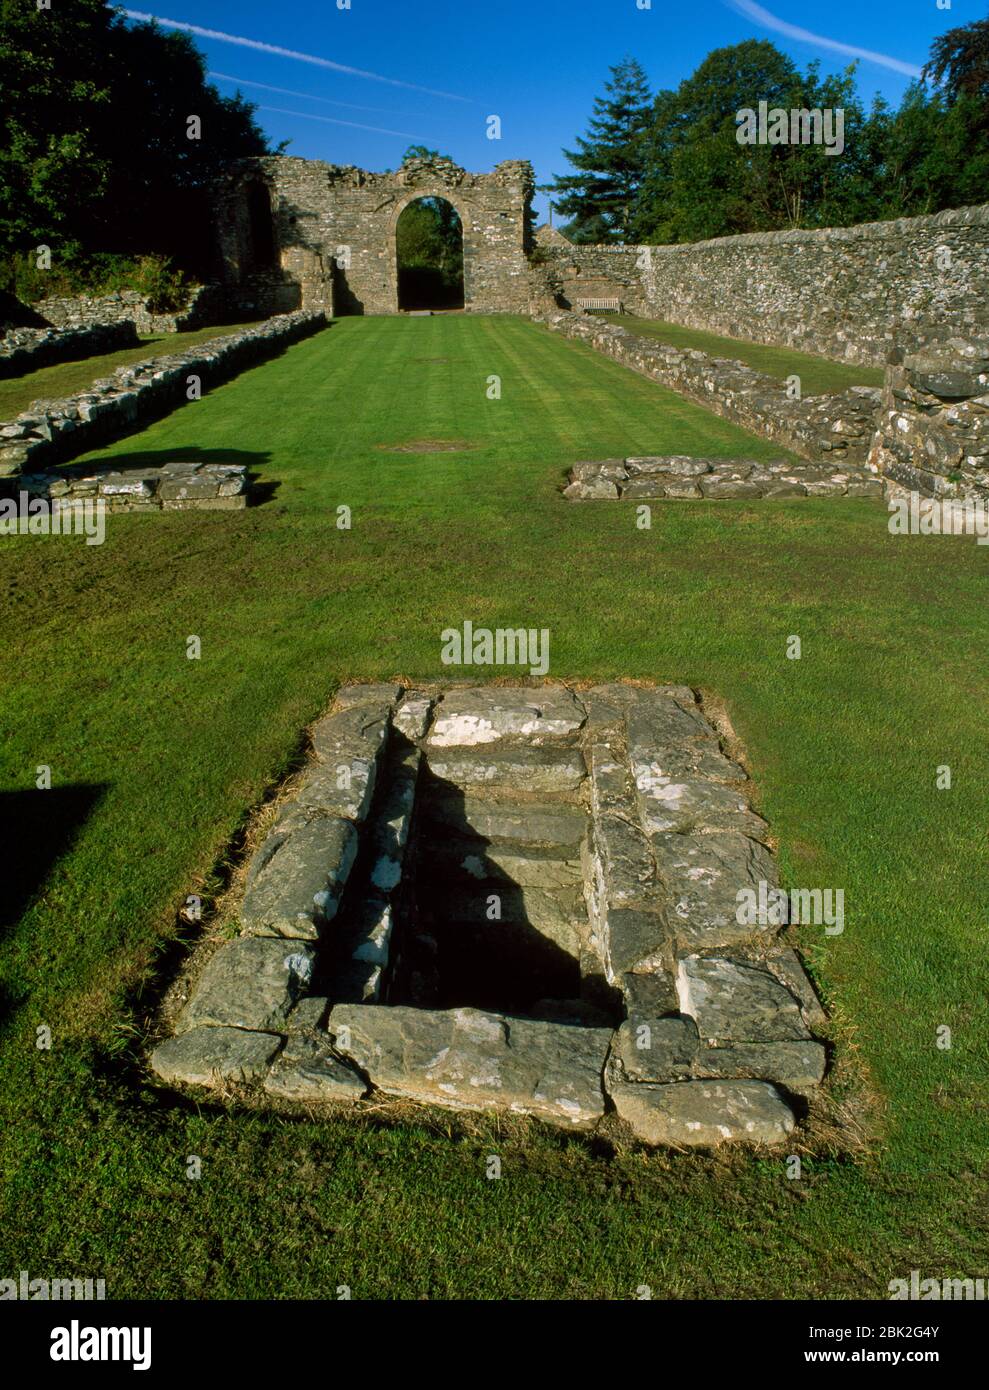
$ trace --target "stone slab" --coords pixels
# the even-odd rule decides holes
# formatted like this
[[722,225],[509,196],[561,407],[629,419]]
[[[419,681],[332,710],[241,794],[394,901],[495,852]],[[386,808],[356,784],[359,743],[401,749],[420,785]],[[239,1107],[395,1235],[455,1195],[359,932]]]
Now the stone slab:
[[249,1083],[264,1075],[282,1043],[282,1037],[270,1033],[245,1031],[234,1027],[199,1026],[170,1038],[159,1045],[151,1055],[150,1064],[153,1071],[166,1083],[205,1086],[215,1085],[219,1082]]
[[584,761],[579,750],[519,747],[430,749],[427,756],[429,769],[435,778],[460,786],[511,789],[527,792],[575,792],[586,776]]
[[210,959],[179,1019],[176,1031],[183,1033],[202,1026],[231,1027],[266,1032],[281,1032],[293,1006],[306,990],[311,976],[315,956],[312,948],[304,944],[269,938],[242,937],[223,944]]
[[539,748],[574,736],[584,724],[586,712],[567,687],[548,685],[532,689],[499,687],[454,689],[446,693],[436,709],[427,740],[428,749],[463,748],[499,743],[505,740],[523,740],[528,748]]
[[352,1065],[334,1055],[328,1037],[320,1038],[298,1035],[290,1038],[266,1079],[264,1089],[270,1095],[279,1099],[308,1103],[351,1102],[361,1099],[367,1092],[368,1085]]
[[771,1084],[753,1081],[726,1082],[704,1081],[683,1081],[668,1085],[627,1084],[614,1086],[609,1092],[620,1117],[628,1123],[637,1137],[647,1144],[689,1148],[712,1148],[728,1142],[777,1145],[785,1141],[795,1127],[793,1111]]
[[682,1011],[696,1021],[700,1038],[710,1042],[764,1042],[807,1039],[809,1035],[802,1018],[798,1001],[768,972],[744,963],[725,959],[690,956],[679,961],[677,983]]
[[501,1109],[536,1117],[569,1128],[589,1128],[599,1121],[605,1110],[601,1076],[611,1037],[610,1029],[581,1028],[513,1018],[472,1009],[432,1011],[401,1007],[384,1008],[338,1004],[331,1013],[328,1028],[337,1052],[350,1057],[380,1092],[419,1101],[464,1110]]
[[653,836],[651,842],[659,875],[669,892],[671,925],[682,950],[718,949],[752,940],[771,940],[779,928],[738,923],[739,891],[757,889],[761,881],[774,888],[778,881],[776,866],[769,850],[759,842],[733,831],[702,834],[667,833]]
[[276,827],[257,852],[250,867],[241,918],[245,932],[257,936],[271,936],[315,941],[335,915],[357,851],[357,833],[351,820],[333,816],[316,816],[310,821],[296,808]]

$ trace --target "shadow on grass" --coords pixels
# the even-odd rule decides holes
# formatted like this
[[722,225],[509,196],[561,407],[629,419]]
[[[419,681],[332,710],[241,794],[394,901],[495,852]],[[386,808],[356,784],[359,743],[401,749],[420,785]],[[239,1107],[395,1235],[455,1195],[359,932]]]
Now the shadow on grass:
[[5,869],[0,881],[0,933],[15,925],[31,901],[41,890],[58,860],[68,852],[107,786],[80,784],[46,790],[32,789],[0,792],[0,841],[4,848]]
[[[107,789],[107,784],[79,784],[45,790],[32,789],[0,791],[0,842],[4,850],[4,866],[0,881],[0,939],[8,933],[43,889],[57,863],[73,846],[82,827]],[[22,1000],[10,989],[0,987],[0,1027],[7,1025]]]

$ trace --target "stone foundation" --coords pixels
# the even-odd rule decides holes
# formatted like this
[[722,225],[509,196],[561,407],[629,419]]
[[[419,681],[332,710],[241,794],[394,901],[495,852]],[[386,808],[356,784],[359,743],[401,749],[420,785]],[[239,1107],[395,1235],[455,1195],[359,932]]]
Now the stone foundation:
[[0,378],[19,376],[62,361],[77,360],[108,353],[135,345],[139,341],[133,321],[126,320],[104,325],[61,329],[49,327],[41,328],[9,328],[0,339]]
[[208,341],[185,351],[152,358],[118,369],[112,377],[96,380],[87,391],[63,400],[36,400],[27,411],[0,426],[0,478],[38,472],[94,448],[127,431],[134,430],[188,402],[191,377],[196,376],[203,391],[326,326],[323,312],[300,312]]
[[778,884],[765,823],[748,805],[745,771],[728,757],[690,689],[606,685],[578,692],[558,684],[539,687],[346,687],[312,733],[312,757],[249,866],[239,912],[240,936],[216,948],[189,993],[172,1036],[155,1048],[150,1065],[170,1085],[252,1085],[271,1098],[312,1104],[382,1094],[456,1109],[507,1111],[578,1129],[591,1128],[614,1110],[643,1142],[681,1147],[784,1142],[825,1074],[825,1049],[812,1035],[824,1019],[808,980],[778,927],[741,924],[738,893]]
[[185,331],[208,325],[212,321],[221,321],[228,307],[224,287],[217,285],[200,285],[192,288],[184,308],[169,312],[155,312],[150,309],[146,297],[136,291],[122,291],[96,296],[85,295],[50,297],[35,303],[33,309],[53,326],[65,329],[133,323],[138,334]]
[[709,460],[680,456],[635,456],[626,458],[574,463],[562,494],[570,500],[615,499],[642,501],[669,499],[741,499],[822,496],[884,497],[884,481],[865,469],[790,463],[786,461],[764,463],[748,460]]
[[175,510],[238,510],[246,507],[252,482],[244,465],[175,460],[154,468],[94,471],[86,466],[62,469],[57,472],[0,479],[0,500],[12,499],[19,504],[19,515],[30,517],[29,503],[37,497],[55,503],[64,511],[80,503],[100,502],[108,512],[148,513]]
[[854,387],[842,393],[791,400],[780,382],[731,359],[714,359],[701,352],[674,348],[634,334],[614,323],[585,314],[554,313],[532,316],[553,331],[582,342],[701,404],[711,411],[765,437],[813,463],[827,466],[864,465],[878,418],[881,392],[878,388]]

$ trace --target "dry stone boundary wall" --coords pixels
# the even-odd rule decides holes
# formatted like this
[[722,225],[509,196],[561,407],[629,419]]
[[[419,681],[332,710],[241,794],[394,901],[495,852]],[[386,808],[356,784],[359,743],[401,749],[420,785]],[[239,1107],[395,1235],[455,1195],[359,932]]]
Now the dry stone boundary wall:
[[989,209],[988,205],[941,212],[935,215],[837,228],[749,234],[690,244],[644,247],[643,291],[654,317],[743,339],[790,347],[831,358],[882,366],[893,348],[909,351],[988,324],[987,286],[989,282]]
[[82,359],[126,348],[137,343],[137,332],[132,320],[123,320],[111,323],[63,329],[49,327],[35,328],[9,328],[0,339],[0,378],[15,377],[59,362]]

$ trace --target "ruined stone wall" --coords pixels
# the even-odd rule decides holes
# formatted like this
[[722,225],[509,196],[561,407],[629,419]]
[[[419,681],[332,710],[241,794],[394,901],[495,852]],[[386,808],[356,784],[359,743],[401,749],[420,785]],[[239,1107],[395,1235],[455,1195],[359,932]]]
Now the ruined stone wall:
[[887,367],[880,419],[869,456],[870,465],[888,479],[924,496],[989,501],[989,335],[981,340],[956,338],[921,353],[907,355],[902,362]]
[[137,343],[137,334],[133,320],[122,320],[112,323],[73,328],[9,328],[0,338],[0,378],[18,376],[61,361],[78,360],[126,348]]
[[691,244],[649,247],[641,274],[649,313],[654,317],[747,340],[786,346],[837,359],[881,366],[895,344],[907,351],[989,323],[989,205],[915,218],[814,231],[801,230],[736,236]]
[[855,387],[840,393],[791,400],[782,383],[735,360],[715,359],[699,351],[674,348],[649,337],[635,336],[616,322],[584,314],[557,312],[533,315],[553,331],[583,342],[625,365],[696,401],[717,414],[767,438],[807,460],[824,466],[863,465],[878,421],[880,394],[879,388]]
[[110,377],[98,379],[85,391],[69,398],[35,401],[12,421],[0,422],[0,479],[37,472],[83,453],[123,433],[133,430],[187,403],[190,375],[196,376],[204,390],[277,353],[285,347],[325,327],[323,312],[298,312],[212,339],[177,353],[154,357],[120,368]]
[[184,308],[172,312],[158,313],[149,309],[146,297],[137,291],[120,291],[103,295],[53,296],[37,302],[31,307],[52,327],[67,329],[89,328],[131,322],[139,333],[174,332],[187,330],[222,321],[227,309],[227,296],[222,287],[215,285],[202,285],[193,287]]
[[342,313],[395,313],[398,309],[396,226],[402,210],[419,197],[444,197],[456,210],[463,226],[465,309],[476,312],[528,312],[530,293],[530,268],[527,258],[528,210],[533,188],[532,167],[525,161],[503,161],[490,175],[471,174],[448,161],[412,161],[393,173],[376,173],[292,157],[278,156],[241,161],[220,191],[217,204],[217,234],[223,281],[230,286],[259,285],[271,300],[287,308],[292,297],[304,307]]
[[531,298],[551,300],[556,307],[567,309],[576,308],[579,299],[598,298],[618,298],[627,312],[650,316],[653,312],[648,301],[639,264],[642,248],[599,245],[578,245],[567,242],[559,233],[549,234],[551,229],[540,229],[536,236],[536,247],[532,258],[537,288]]

